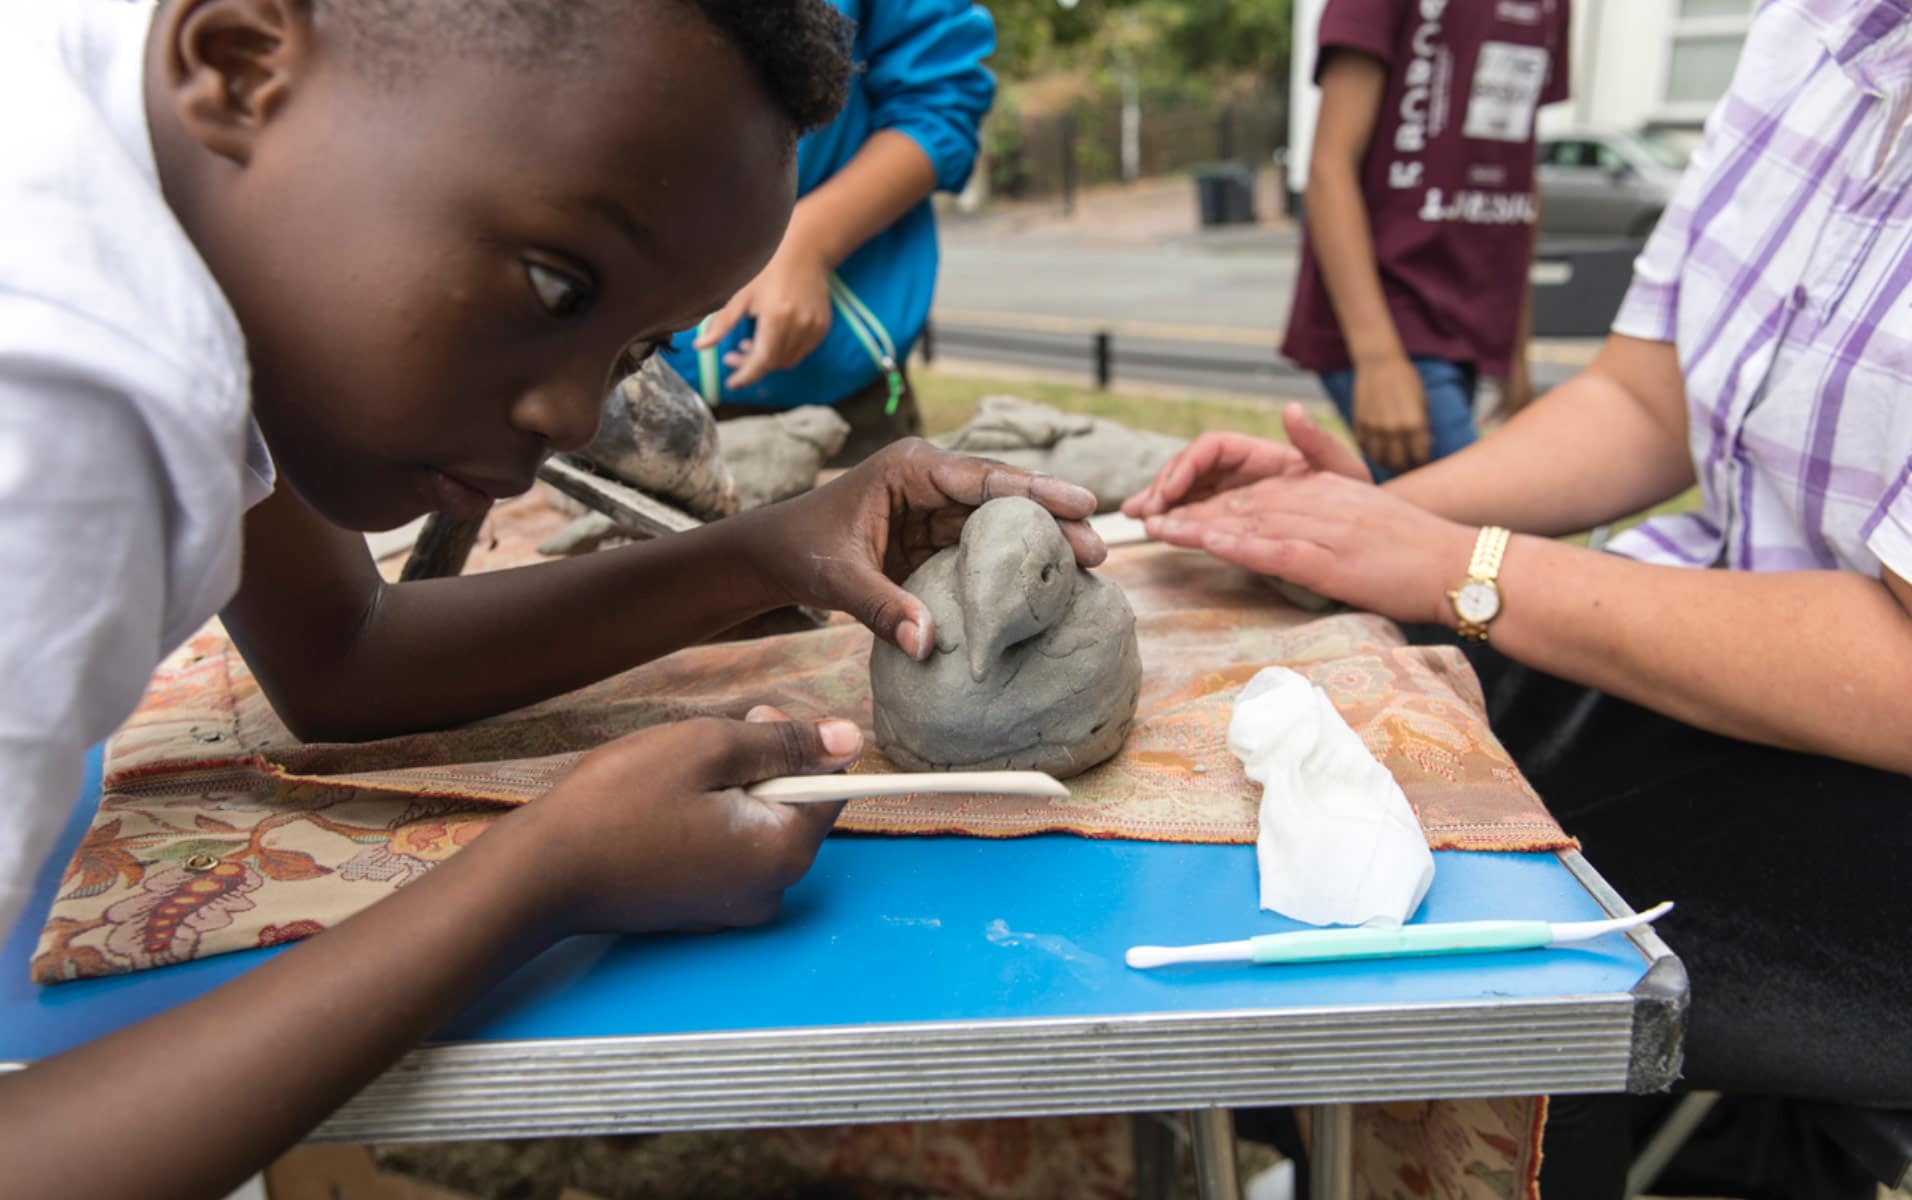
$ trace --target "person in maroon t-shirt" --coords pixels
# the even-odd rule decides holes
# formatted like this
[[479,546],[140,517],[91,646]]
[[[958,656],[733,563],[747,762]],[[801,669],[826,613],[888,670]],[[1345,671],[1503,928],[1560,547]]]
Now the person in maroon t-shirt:
[[1308,230],[1283,354],[1319,374],[1379,479],[1457,450],[1476,439],[1472,401],[1478,374],[1503,380],[1504,408],[1518,408],[1532,397],[1525,364],[1527,284],[1536,224],[1534,116],[1538,107],[1567,97],[1569,0],[1330,0],[1321,20],[1315,77],[1323,96],[1305,192]]

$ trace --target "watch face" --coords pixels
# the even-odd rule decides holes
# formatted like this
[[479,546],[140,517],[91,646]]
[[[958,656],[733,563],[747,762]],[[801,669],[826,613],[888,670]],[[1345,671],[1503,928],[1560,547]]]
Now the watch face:
[[1481,580],[1470,580],[1459,588],[1455,597],[1455,608],[1460,618],[1477,623],[1485,623],[1491,620],[1499,613],[1501,602],[1498,590],[1492,583]]

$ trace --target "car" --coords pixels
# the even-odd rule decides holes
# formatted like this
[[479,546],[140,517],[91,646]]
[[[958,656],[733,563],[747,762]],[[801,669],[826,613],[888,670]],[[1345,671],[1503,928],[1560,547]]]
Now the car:
[[1647,238],[1669,202],[1689,156],[1685,147],[1667,135],[1650,131],[1619,133],[1587,131],[1540,138],[1537,148],[1541,235],[1547,236]]

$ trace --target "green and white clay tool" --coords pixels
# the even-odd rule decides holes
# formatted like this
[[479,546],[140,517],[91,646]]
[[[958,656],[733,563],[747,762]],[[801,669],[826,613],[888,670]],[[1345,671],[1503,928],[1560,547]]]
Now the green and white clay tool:
[[1673,903],[1667,901],[1643,912],[1611,920],[1571,923],[1500,920],[1400,926],[1337,928],[1262,935],[1245,940],[1176,947],[1135,946],[1124,957],[1128,967],[1140,969],[1195,963],[1252,963],[1260,965],[1398,957],[1414,957],[1537,949],[1586,941],[1648,925],[1673,909]]
[[1119,546],[1143,543],[1151,540],[1142,521],[1127,516],[1119,512],[1110,512],[1088,517],[1087,525],[1099,536],[1106,546],[1113,548]]

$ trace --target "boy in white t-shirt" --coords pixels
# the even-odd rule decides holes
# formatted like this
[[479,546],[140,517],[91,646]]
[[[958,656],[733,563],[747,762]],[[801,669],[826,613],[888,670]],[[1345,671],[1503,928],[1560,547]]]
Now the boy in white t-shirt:
[[[1085,562],[1098,558],[1086,491],[905,443],[807,497],[672,539],[533,569],[402,586],[382,583],[356,530],[394,526],[430,509],[467,517],[529,486],[543,456],[589,439],[612,364],[693,325],[749,279],[773,253],[792,208],[794,138],[834,114],[849,70],[843,23],[823,0],[412,0],[165,0],[156,8],[107,0],[0,0],[0,577],[0,779],[0,931],[18,921],[24,890],[78,786],[82,754],[128,714],[156,660],[218,611],[288,724],[306,736],[361,737],[456,723],[578,686],[790,602],[847,610],[919,658],[934,644],[928,612],[893,580],[956,532],[966,511],[995,494],[1030,494],[1059,515]],[[853,724],[791,721],[762,708],[744,722],[700,721],[639,733],[598,750],[554,791],[403,892],[201,999],[0,1080],[0,1175],[10,1193],[72,1197],[220,1194],[317,1121],[488,981],[564,934],[761,922],[808,865],[834,813],[753,802],[735,788],[766,776],[841,769],[860,749]]]

